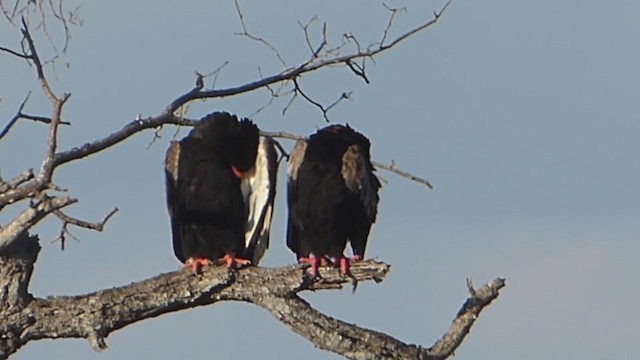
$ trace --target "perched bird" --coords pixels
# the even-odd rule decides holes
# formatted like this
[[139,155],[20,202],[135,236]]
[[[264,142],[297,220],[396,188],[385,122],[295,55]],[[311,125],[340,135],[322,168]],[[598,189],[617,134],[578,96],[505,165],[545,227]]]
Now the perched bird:
[[179,141],[172,141],[167,151],[165,163],[167,202],[171,223],[174,253],[179,260],[196,271],[202,265],[213,263],[229,266],[252,264],[257,265],[268,247],[270,226],[275,192],[277,157],[272,138],[260,137],[258,127],[247,119],[238,121],[237,117],[225,112],[215,112],[204,117],[198,122],[186,137]]
[[[331,125],[317,131],[306,140],[298,140],[290,155],[288,166],[288,204],[289,210],[287,234],[287,245],[296,255],[299,262],[311,264],[311,274],[316,277],[319,266],[328,260],[340,268],[341,274],[348,275],[350,262],[363,259],[370,229],[376,218],[380,183],[375,175],[370,159],[370,143],[368,139],[348,126]],[[348,240],[350,242],[353,254],[352,258],[345,258],[343,253]]]

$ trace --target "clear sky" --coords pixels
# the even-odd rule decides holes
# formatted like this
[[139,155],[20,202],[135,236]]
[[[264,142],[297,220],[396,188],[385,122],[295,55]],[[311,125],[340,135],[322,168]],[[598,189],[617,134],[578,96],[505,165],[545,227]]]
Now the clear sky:
[[[387,183],[382,189],[379,218],[370,237],[367,255],[392,264],[392,271],[382,284],[362,284],[354,296],[349,290],[303,294],[319,310],[346,321],[385,332],[407,342],[430,346],[445,330],[466,296],[465,278],[472,277],[477,285],[499,276],[507,278],[507,288],[483,314],[456,354],[456,359],[628,359],[640,357],[636,343],[639,314],[634,310],[640,291],[637,281],[640,225],[640,59],[639,1],[471,1],[455,0],[439,24],[368,64],[369,86],[346,70],[335,68],[305,77],[300,84],[313,97],[328,104],[344,91],[354,91],[352,102],[341,103],[330,115],[335,122],[347,122],[370,137],[373,157],[428,178],[436,187],[432,191],[380,170]],[[63,116],[74,125],[60,129],[60,149],[66,149],[111,133],[138,115],[157,115],[172,99],[192,87],[195,71],[206,73],[229,61],[218,80],[217,87],[235,86],[282,68],[269,50],[233,33],[241,30],[232,1],[167,1],[91,2],[82,4],[83,27],[74,29],[70,52],[51,78],[55,91],[73,93]],[[81,242],[69,241],[64,252],[49,241],[55,238],[60,223],[51,218],[37,227],[43,246],[30,289],[36,296],[80,294],[138,281],[179,267],[172,251],[161,160],[175,129],[167,126],[159,140],[147,150],[153,132],[143,133],[106,152],[65,166],[56,172],[55,182],[81,201],[66,210],[72,215],[96,221],[116,205],[120,210],[103,233],[72,229]],[[223,303],[140,322],[110,335],[106,352],[95,353],[84,340],[37,341],[24,347],[14,359],[85,359],[198,358],[333,359],[337,356],[315,349],[308,341],[289,331],[262,309],[248,304]],[[328,35],[335,44],[344,32],[353,32],[363,44],[378,40],[388,15],[379,1],[300,2],[241,0],[248,25],[278,48],[289,66],[306,60],[308,53],[299,24],[316,15],[328,24]],[[30,88],[35,90],[27,111],[47,116],[50,109],[36,86],[33,71],[17,59],[2,55],[0,59],[0,121],[6,124]],[[27,167],[38,167],[47,132],[44,126],[21,121],[0,144],[0,168],[7,179]],[[265,130],[285,130],[308,135],[324,123],[321,112],[300,100],[282,117],[283,98],[253,118]],[[194,103],[188,115],[195,118],[218,109],[248,116],[270,99],[267,91],[259,91],[246,96]],[[284,179],[280,177],[271,248],[262,262],[263,266],[280,266],[296,260],[284,243],[285,214]],[[389,1],[389,6],[407,6],[408,12],[397,18],[394,35],[424,21],[442,5],[441,1]],[[0,44],[17,48],[20,34],[3,23],[0,27]],[[17,209],[0,214],[4,224]]]

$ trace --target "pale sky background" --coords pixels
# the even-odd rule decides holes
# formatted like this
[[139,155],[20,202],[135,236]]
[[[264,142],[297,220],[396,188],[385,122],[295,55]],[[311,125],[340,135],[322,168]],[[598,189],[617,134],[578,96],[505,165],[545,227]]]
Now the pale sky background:
[[[429,346],[441,336],[466,297],[465,278],[471,276],[478,285],[502,275],[508,282],[499,299],[486,310],[456,353],[456,359],[640,359],[637,341],[638,264],[640,224],[640,44],[640,3],[636,1],[471,1],[455,0],[439,24],[368,64],[369,86],[346,70],[335,68],[305,77],[300,83],[307,93],[328,104],[344,91],[354,91],[353,102],[344,102],[330,113],[334,122],[347,122],[371,138],[373,157],[428,178],[436,187],[432,191],[381,170],[379,174],[390,182],[382,188],[379,218],[370,237],[367,255],[392,264],[392,271],[382,284],[362,283],[355,295],[348,290],[303,294],[315,307],[331,316],[390,334],[404,341]],[[206,73],[229,61],[218,81],[218,87],[234,86],[258,78],[258,67],[266,75],[282,69],[268,49],[232,33],[241,30],[232,1],[95,1],[82,3],[83,27],[74,29],[67,69],[58,65],[56,78],[50,73],[55,91],[73,93],[63,115],[74,126],[61,128],[61,151],[115,131],[140,114],[147,116],[159,114],[168,103],[193,85],[194,71]],[[94,222],[115,206],[121,208],[103,233],[72,229],[81,242],[69,241],[65,252],[49,242],[58,234],[59,222],[50,218],[36,228],[43,246],[30,289],[37,296],[80,294],[123,285],[176,269],[165,202],[162,158],[175,129],[166,127],[160,140],[146,151],[153,132],[142,133],[104,153],[64,166],[55,173],[55,182],[81,201],[66,212]],[[337,359],[335,355],[317,349],[256,306],[239,303],[222,303],[141,322],[110,335],[106,352],[95,353],[85,340],[36,341],[23,348],[14,359],[165,359],[190,358]],[[344,32],[352,32],[365,44],[379,39],[388,15],[380,2],[363,0],[310,2],[241,0],[248,26],[273,43],[291,66],[306,60],[308,53],[299,25],[315,15],[328,24],[328,35],[335,44]],[[48,116],[50,109],[37,87],[32,69],[3,53],[0,57],[0,125],[7,123],[30,88],[35,91],[26,111]],[[39,167],[47,127],[22,121],[0,143],[0,168],[7,179],[28,167]],[[325,124],[320,111],[299,99],[284,117],[280,113],[286,98],[253,118],[264,129],[309,134]],[[278,266],[294,262],[295,256],[285,247],[285,178],[280,177],[271,247],[261,265]],[[265,90],[245,96],[193,104],[188,116],[198,118],[214,110],[225,110],[247,117],[270,98]],[[397,18],[394,35],[428,19],[443,1],[388,1],[391,6],[407,6],[409,12]],[[17,48],[20,33],[1,22],[0,44]],[[3,224],[19,209],[14,207],[0,216]]]

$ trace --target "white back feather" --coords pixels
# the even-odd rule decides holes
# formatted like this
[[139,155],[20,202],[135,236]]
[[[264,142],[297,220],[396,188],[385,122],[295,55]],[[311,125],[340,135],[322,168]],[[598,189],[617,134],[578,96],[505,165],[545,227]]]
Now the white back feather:
[[273,203],[275,196],[275,180],[277,169],[277,157],[274,146],[271,139],[266,137],[260,137],[256,162],[254,168],[241,179],[241,189],[245,204],[246,218],[247,220],[245,230],[245,249],[253,252],[244,254],[252,261],[253,265],[257,265],[268,248],[269,244],[269,233],[273,210]]

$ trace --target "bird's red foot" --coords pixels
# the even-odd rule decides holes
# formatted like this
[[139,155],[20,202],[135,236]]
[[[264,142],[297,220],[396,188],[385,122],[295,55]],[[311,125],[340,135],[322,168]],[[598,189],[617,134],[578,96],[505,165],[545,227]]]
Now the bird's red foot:
[[338,260],[338,264],[340,268],[340,274],[343,276],[349,276],[350,274],[350,264],[354,262],[356,262],[362,260],[362,259],[359,255],[355,255],[350,258],[342,257],[341,256]]
[[195,274],[196,273],[197,273],[202,266],[206,266],[210,264],[209,260],[205,258],[197,258],[191,257],[186,260],[182,266],[182,269],[191,268]]
[[246,259],[238,258],[233,254],[227,254],[221,258],[217,260],[217,264],[219,265],[223,265],[228,268],[230,268],[234,267],[239,268],[243,266],[250,265],[251,261]]
[[309,264],[312,266],[308,269],[310,274],[314,279],[318,274],[318,270],[320,265],[322,264],[326,264],[326,259],[323,257],[316,257],[312,255],[308,257],[300,257],[298,260],[299,263]]

